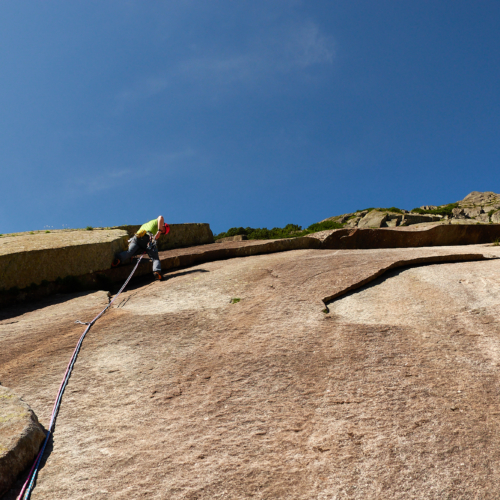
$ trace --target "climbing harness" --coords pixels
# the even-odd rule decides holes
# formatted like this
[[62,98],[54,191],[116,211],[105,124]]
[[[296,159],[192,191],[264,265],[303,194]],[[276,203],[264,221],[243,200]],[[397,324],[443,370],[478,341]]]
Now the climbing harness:
[[78,324],[87,325],[76,346],[65,373],[58,392],[53,408],[49,427],[42,447],[32,467],[20,493],[16,500],[26,500],[29,498],[35,482],[39,467],[42,458],[47,444],[53,432],[58,412],[60,407],[63,394],[68,382],[73,368],[85,337],[92,326],[111,306],[116,299],[126,287],[136,270],[141,260],[147,252],[144,252],[139,258],[135,266],[127,279],[116,295],[102,311],[89,323],[78,320],[74,322]]

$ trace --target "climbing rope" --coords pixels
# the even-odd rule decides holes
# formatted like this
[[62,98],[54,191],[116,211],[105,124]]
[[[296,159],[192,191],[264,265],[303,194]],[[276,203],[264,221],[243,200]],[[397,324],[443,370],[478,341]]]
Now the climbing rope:
[[52,434],[64,391],[66,387],[84,339],[86,335],[92,326],[111,306],[127,285],[135,272],[141,260],[147,252],[144,252],[137,260],[136,265],[123,285],[113,299],[109,303],[93,320],[88,323],[77,320],[75,323],[87,325],[76,346],[65,373],[58,392],[53,408],[49,427],[42,447],[36,458],[34,463],[20,493],[16,500],[26,500],[30,497],[38,471],[40,463],[44,453],[47,444]]

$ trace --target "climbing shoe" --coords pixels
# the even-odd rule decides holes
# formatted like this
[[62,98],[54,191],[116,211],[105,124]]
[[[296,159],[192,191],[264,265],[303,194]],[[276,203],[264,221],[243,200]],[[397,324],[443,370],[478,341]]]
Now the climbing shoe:
[[156,280],[161,281],[163,280],[163,278],[160,272],[155,272],[153,273]]
[[111,266],[113,267],[117,267],[121,262],[119,258],[115,257],[113,261],[112,262]]

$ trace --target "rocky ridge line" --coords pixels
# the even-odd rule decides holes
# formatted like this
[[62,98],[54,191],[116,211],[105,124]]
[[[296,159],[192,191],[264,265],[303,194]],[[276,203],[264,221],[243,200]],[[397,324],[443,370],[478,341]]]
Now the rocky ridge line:
[[[372,208],[330,217],[320,222],[332,221],[342,224],[347,228],[373,228],[406,226],[425,223],[444,223],[449,224],[458,223],[462,224],[473,223],[485,224],[490,223],[500,223],[500,194],[492,192],[483,192],[473,191],[462,200],[455,203],[437,206],[431,205],[424,205],[412,211],[392,207],[388,209]],[[444,212],[445,214],[434,213],[432,212]]]

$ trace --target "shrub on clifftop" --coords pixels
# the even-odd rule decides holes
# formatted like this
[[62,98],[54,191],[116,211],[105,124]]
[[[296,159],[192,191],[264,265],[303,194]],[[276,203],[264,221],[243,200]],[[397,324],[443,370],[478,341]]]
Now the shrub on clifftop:
[[246,235],[249,240],[254,240],[277,239],[298,237],[320,231],[334,229],[339,229],[343,227],[343,224],[331,221],[327,221],[323,222],[317,223],[311,225],[306,229],[302,229],[302,226],[294,224],[287,224],[285,227],[281,228],[276,227],[272,229],[263,228],[239,227],[234,227],[225,232],[215,235],[215,240],[238,235]]
[[452,203],[450,204],[441,206],[436,209],[430,210],[426,210],[419,208],[415,208],[410,212],[422,214],[436,215],[440,215],[444,216],[446,215],[450,217],[452,216],[452,210],[457,207],[458,207],[459,203]]

